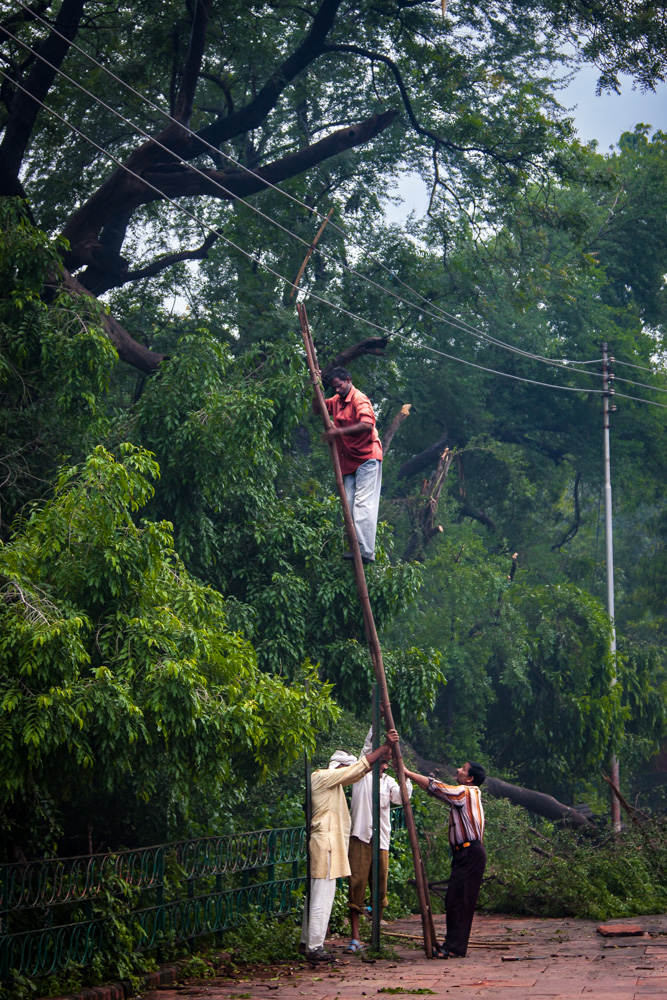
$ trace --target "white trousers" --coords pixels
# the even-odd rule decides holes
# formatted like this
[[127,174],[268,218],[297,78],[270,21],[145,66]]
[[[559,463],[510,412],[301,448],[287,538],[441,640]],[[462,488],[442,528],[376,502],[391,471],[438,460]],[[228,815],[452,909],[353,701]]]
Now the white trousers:
[[[333,878],[310,878],[310,895],[309,908],[304,904],[304,909],[300,943],[305,944],[308,952],[314,951],[323,945],[325,939],[335,895],[337,879]],[[330,866],[330,856],[329,854],[328,870]]]
[[362,557],[372,561],[375,556],[375,541],[382,480],[382,461],[375,459],[369,459],[358,467],[354,473],[343,475],[346,496],[351,512]]

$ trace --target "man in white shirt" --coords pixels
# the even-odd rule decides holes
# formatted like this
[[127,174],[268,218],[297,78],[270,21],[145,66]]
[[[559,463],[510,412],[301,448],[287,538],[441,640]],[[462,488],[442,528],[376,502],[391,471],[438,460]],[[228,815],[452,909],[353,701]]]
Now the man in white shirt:
[[[349,883],[349,905],[352,936],[350,944],[346,950],[351,953],[363,950],[359,933],[359,914],[364,911],[367,886],[372,883],[372,811],[373,775],[369,772],[353,786],[351,808],[352,824],[349,851],[350,876]],[[401,794],[399,784],[385,772],[388,764],[384,761],[381,765],[380,790],[380,863],[379,868],[380,908],[382,912],[387,904],[388,854],[391,830],[390,811],[391,804],[401,805]],[[371,752],[374,731],[371,726],[362,751],[362,759]],[[409,796],[413,792],[410,780],[406,782]]]
[[309,844],[310,862],[310,882],[309,905],[304,910],[301,939],[301,946],[308,960],[313,963],[330,961],[332,957],[323,946],[335,894],[336,879],[350,874],[347,852],[351,823],[343,786],[360,781],[376,760],[390,755],[393,745],[398,742],[398,733],[392,729],[387,732],[385,743],[376,750],[362,756],[358,763],[354,756],[339,749],[332,755],[327,769],[319,769],[311,775],[311,791],[312,813]]

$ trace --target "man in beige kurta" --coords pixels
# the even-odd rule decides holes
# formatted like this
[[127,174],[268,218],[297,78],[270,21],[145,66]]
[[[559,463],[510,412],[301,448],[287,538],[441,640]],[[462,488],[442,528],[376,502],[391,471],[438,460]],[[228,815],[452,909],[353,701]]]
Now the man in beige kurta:
[[376,760],[387,757],[398,738],[397,730],[389,730],[384,744],[357,762],[355,756],[339,750],[331,757],[328,768],[315,771],[311,777],[312,815],[309,846],[310,860],[310,883],[309,906],[304,909],[301,939],[309,961],[320,962],[332,959],[323,946],[335,893],[336,879],[350,875],[348,852],[351,821],[343,786],[359,781],[370,769]]

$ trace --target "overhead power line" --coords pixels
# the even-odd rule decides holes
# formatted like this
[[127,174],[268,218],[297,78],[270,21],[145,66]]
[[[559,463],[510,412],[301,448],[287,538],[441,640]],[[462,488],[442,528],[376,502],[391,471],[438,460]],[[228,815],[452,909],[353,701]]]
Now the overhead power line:
[[[503,341],[475,327],[438,306],[396,275],[384,262],[377,258],[341,227],[331,221],[331,226],[392,278],[426,305],[427,309],[407,300],[369,278],[320,248],[320,252],[352,274],[406,305],[467,334],[506,350],[555,367],[562,367],[577,371],[572,365],[596,363],[587,361],[578,362],[565,359],[554,359],[528,351]],[[153,110],[194,138],[202,145],[224,158],[271,189],[323,220],[324,216],[314,208],[275,185],[227,153],[203,139],[194,131],[180,122],[130,85],[75,43],[59,32],[43,18],[24,4],[21,0],[15,0],[15,3],[109,76]],[[310,245],[306,241],[263,212],[241,198],[197,168],[185,163],[174,153],[65,73],[45,60],[40,54],[7,30],[2,29],[19,44],[30,51],[66,79],[142,135],[173,156],[185,166],[204,177],[211,184],[238,201],[304,245]],[[600,373],[581,372],[596,377],[602,377]]]
[[[217,228],[196,216],[183,206],[179,205],[144,178],[139,175],[59,113],[34,96],[22,85],[12,80],[4,70],[0,67],[0,75],[28,95],[42,108],[64,124],[76,134],[149,189],[153,191],[179,211],[190,218],[201,227],[213,233],[234,249],[289,287],[294,288],[294,283],[259,258],[227,237]],[[419,348],[428,350],[457,362],[513,380],[558,390],[588,394],[601,394],[602,390],[573,387],[541,382],[498,370],[485,367],[424,345],[416,344],[408,338],[386,327],[357,314],[311,291],[308,296],[340,313],[389,337],[397,337]],[[647,400],[638,400],[642,402],[652,402]]]

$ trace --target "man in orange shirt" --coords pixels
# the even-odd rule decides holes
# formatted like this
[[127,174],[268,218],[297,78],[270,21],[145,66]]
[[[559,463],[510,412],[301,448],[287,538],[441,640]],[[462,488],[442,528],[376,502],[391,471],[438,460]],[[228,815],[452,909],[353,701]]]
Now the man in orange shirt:
[[[353,386],[349,372],[344,367],[336,367],[328,374],[328,381],[335,395],[325,401],[333,420],[333,426],[325,432],[325,439],[335,441],[344,481],[346,494],[353,520],[363,563],[372,563],[375,559],[375,541],[382,476],[382,447],[375,425],[375,415],[369,398]],[[352,553],[346,553],[344,558],[353,558]]]

